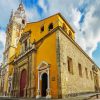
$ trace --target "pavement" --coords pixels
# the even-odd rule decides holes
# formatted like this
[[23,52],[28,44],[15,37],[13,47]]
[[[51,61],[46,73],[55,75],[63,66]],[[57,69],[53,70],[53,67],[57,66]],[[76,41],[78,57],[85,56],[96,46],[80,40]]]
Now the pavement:
[[[51,99],[53,100],[100,100],[100,93],[92,93],[90,94],[86,94],[74,97],[70,97],[62,99]],[[4,96],[0,96],[0,100],[36,100],[38,99],[32,98],[20,98],[10,97]],[[49,99],[43,98],[40,98],[40,99],[37,100],[51,100]]]

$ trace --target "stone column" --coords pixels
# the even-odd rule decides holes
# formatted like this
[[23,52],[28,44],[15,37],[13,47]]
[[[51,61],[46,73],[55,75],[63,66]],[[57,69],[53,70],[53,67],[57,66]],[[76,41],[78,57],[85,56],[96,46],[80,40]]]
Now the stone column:
[[39,70],[38,73],[38,85],[37,94],[36,98],[40,98],[40,79]]
[[35,62],[36,58],[35,59],[36,55],[34,51],[32,54],[31,63],[31,97],[34,97],[35,95],[34,87],[35,88],[36,87],[35,82],[35,73],[36,61]]
[[50,79],[49,68],[48,69],[48,83],[47,94],[46,98],[51,98],[50,91]]

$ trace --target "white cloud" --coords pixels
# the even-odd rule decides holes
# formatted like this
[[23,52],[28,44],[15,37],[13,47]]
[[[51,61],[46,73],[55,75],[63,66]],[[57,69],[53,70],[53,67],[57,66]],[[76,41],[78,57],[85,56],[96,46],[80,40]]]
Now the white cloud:
[[0,46],[1,44],[0,48],[1,46],[0,51],[0,64],[2,62],[3,58],[3,53],[5,45],[5,41],[6,37],[5,32],[2,30],[0,30]]
[[4,43],[2,44],[5,45],[5,43],[6,35],[4,30],[1,30],[0,33],[0,42]]
[[82,16],[82,13],[77,9],[72,9],[72,12],[71,17],[74,25],[77,30],[80,30],[80,23],[79,23]]
[[7,24],[9,20],[10,14],[13,8],[14,10],[17,9],[18,5],[18,0],[0,0],[0,26],[6,27]]
[[33,9],[25,9],[26,14],[28,22],[31,22],[36,21],[40,19],[40,16],[38,12],[37,11],[36,7],[33,7]]
[[47,7],[48,9],[47,5],[44,0],[39,0],[38,3],[39,6],[43,9],[46,14],[47,12]]
[[[90,9],[89,7],[88,11],[85,16],[84,21],[82,24],[81,30],[83,31],[81,31],[82,37],[81,36],[80,40],[84,39],[85,41],[84,40],[85,47],[84,50],[90,55],[91,59],[92,57],[93,52],[97,49],[97,46],[100,41],[100,28],[98,27],[99,23],[100,23],[99,18],[98,16],[93,16],[94,12],[97,10],[94,6],[90,6]],[[82,44],[79,40],[78,42],[81,46],[82,47],[84,46],[82,45],[83,43]],[[78,38],[78,35],[77,36]]]

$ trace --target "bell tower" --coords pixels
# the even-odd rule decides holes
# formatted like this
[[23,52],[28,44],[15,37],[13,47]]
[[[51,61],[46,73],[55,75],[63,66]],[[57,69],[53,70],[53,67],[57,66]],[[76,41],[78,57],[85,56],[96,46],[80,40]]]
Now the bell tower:
[[15,50],[17,46],[19,40],[22,32],[23,32],[23,30],[26,25],[26,16],[24,7],[22,3],[22,0],[21,3],[20,2],[19,6],[15,12],[12,11],[14,10],[12,10],[8,25],[7,24],[6,35],[6,41],[4,55],[4,64],[5,62],[8,63],[9,62],[9,58],[13,56],[15,54]]

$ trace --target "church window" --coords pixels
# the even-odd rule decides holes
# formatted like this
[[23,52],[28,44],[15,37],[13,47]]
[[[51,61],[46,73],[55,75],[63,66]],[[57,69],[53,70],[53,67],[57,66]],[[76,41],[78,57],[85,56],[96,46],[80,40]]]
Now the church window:
[[72,58],[68,57],[67,57],[68,69],[69,72],[73,74],[73,67],[72,62]]
[[79,75],[80,76],[82,77],[82,67],[80,63],[78,63]]
[[49,31],[53,29],[53,23],[51,23],[48,28]]
[[86,78],[88,78],[88,72],[87,68],[85,68]]
[[44,30],[44,26],[41,27],[41,32],[45,31]]

